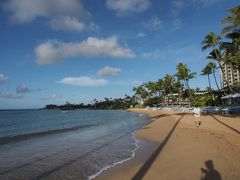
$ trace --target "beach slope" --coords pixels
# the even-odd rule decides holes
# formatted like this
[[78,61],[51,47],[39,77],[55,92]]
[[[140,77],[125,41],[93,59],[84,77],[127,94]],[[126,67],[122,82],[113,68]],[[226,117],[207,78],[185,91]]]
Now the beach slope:
[[97,179],[148,179],[161,179],[165,180],[184,179],[189,179],[193,180],[202,179],[206,180],[210,178],[211,179],[218,180],[222,179],[236,180],[240,179],[240,117],[226,117],[214,115],[201,116],[202,124],[198,129],[194,123],[194,118],[192,114],[178,111],[173,112],[160,110],[132,109],[129,111],[145,114],[152,118],[152,123],[151,123],[142,129],[135,132],[136,136],[137,137],[153,144],[151,145],[143,146],[138,151],[135,158],[127,162],[113,168],[105,172],[100,176]]

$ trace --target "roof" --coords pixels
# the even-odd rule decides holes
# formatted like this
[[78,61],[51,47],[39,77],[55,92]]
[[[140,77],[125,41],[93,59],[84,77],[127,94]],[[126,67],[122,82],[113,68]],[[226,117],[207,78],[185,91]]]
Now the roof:
[[238,93],[234,94],[231,94],[221,97],[221,99],[226,99],[235,98],[239,98],[240,96],[240,94]]

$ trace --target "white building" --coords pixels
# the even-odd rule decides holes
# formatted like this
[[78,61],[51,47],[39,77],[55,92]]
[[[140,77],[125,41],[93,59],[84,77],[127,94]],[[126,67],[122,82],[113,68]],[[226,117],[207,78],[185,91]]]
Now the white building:
[[234,70],[231,64],[223,64],[223,69],[222,73],[220,69],[221,87],[222,88],[228,87],[227,86],[227,81],[230,86],[231,86],[240,81],[240,75],[239,70],[235,69]]

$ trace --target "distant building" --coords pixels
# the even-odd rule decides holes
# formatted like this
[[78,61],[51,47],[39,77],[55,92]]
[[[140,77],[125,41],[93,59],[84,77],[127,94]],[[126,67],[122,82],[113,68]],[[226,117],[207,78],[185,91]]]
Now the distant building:
[[144,100],[143,99],[139,97],[135,97],[135,102],[136,102],[142,107],[144,103]]
[[229,85],[232,86],[238,82],[240,81],[240,75],[239,70],[233,68],[231,64],[223,64],[223,69],[222,73],[220,69],[221,88],[223,88],[227,87],[227,81]]

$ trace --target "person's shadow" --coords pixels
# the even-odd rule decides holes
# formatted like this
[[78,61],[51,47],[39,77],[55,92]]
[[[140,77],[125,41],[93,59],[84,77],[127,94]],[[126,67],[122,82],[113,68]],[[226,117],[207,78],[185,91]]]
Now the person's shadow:
[[201,180],[220,180],[222,179],[220,174],[214,167],[213,161],[211,160],[209,160],[205,162],[205,167],[206,165],[207,169],[201,168],[202,174]]

